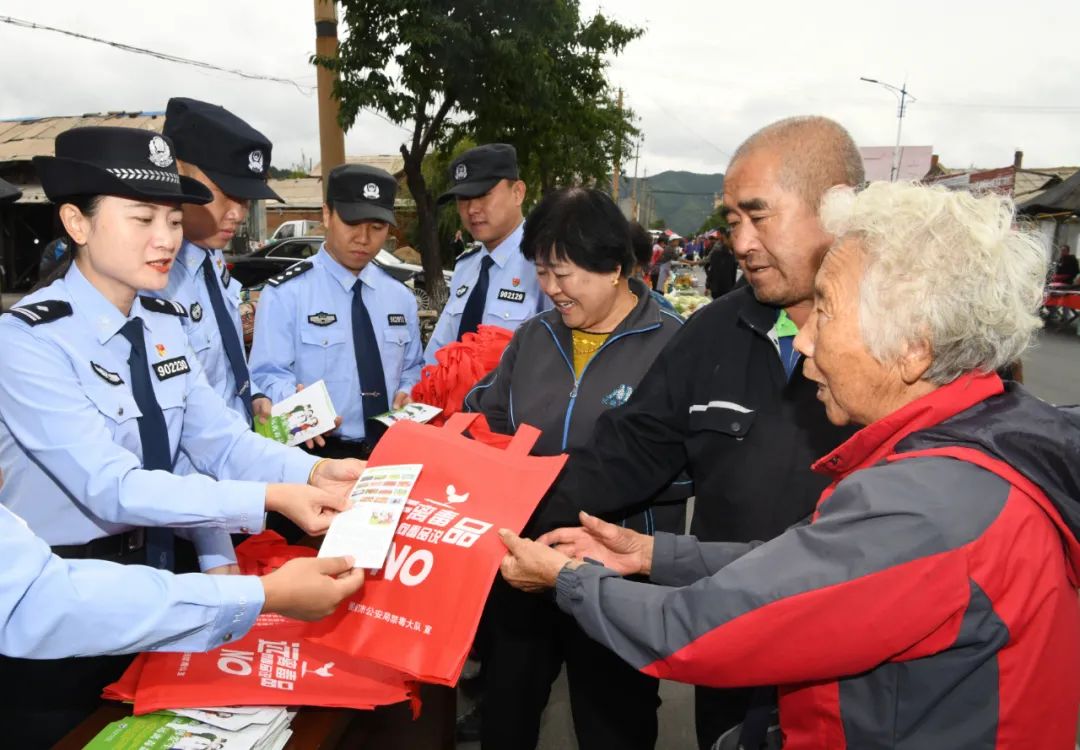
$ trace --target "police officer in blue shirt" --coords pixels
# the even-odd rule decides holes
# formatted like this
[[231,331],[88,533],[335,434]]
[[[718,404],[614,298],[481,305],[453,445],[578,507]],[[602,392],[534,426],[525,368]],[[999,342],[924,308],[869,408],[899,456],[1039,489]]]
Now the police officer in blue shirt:
[[540,291],[534,266],[523,258],[520,250],[524,221],[522,206],[526,192],[525,183],[519,179],[516,150],[508,144],[487,144],[469,150],[453,161],[449,171],[453,186],[437,200],[440,205],[455,199],[462,225],[483,245],[458,257],[450,284],[450,297],[440,316],[424,354],[426,364],[436,364],[435,352],[483,324],[514,330],[528,318],[551,307],[550,299]]
[[[284,512],[312,533],[325,530],[333,513],[347,506],[345,495],[362,468],[358,462],[321,461],[258,436],[208,385],[180,322],[187,310],[175,302],[139,295],[140,289],[162,289],[181,241],[180,204],[210,200],[206,188],[178,174],[169,139],[144,130],[121,128],[76,128],[56,139],[56,157],[34,158],[45,193],[55,204],[73,250],[62,278],[30,295],[0,319],[0,465],[7,475],[0,503],[19,514],[61,557],[102,559],[170,568],[173,556],[171,526],[188,532],[195,543],[203,570],[221,569],[235,560],[220,542],[230,532],[248,533],[261,530],[266,509]],[[94,708],[100,688],[116,676],[125,664],[98,659],[35,662],[1,659],[0,682],[21,687],[15,699],[0,703],[0,724],[17,723],[43,732],[62,731]],[[178,476],[171,471],[180,452],[185,452],[203,475]]]
[[225,108],[194,99],[177,97],[168,101],[163,134],[174,142],[179,173],[198,181],[210,191],[213,200],[205,204],[186,204],[183,208],[184,241],[171,270],[168,284],[159,296],[184,304],[189,312],[183,325],[211,386],[218,392],[230,407],[251,422],[254,409],[268,416],[271,403],[252,384],[245,356],[239,308],[241,285],[229,275],[222,253],[246,219],[251,200],[280,199],[268,185],[272,144],[264,135]]
[[55,555],[21,518],[0,505],[0,548],[5,564],[0,570],[0,655],[37,659],[148,651],[206,651],[243,636],[261,612],[276,613],[302,620],[313,620],[328,615],[344,599],[356,592],[363,582],[363,570],[352,570],[350,558],[299,558],[262,577],[240,576],[176,575],[149,567],[94,560],[67,561]]
[[394,206],[397,184],[389,172],[364,165],[341,165],[330,172],[323,215],[327,238],[317,254],[271,279],[259,298],[251,357],[252,373],[275,403],[294,393],[298,388],[324,379],[334,406],[343,423],[316,451],[322,456],[367,458],[382,430],[368,419],[408,403],[408,394],[419,379],[422,357],[416,297],[373,260],[387,239],[390,225],[395,225]]

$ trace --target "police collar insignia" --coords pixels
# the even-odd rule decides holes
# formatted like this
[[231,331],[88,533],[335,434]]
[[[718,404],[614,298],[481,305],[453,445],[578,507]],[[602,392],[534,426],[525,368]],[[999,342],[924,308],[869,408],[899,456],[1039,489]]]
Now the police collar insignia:
[[193,302],[189,307],[189,315],[193,321],[198,322],[202,319],[204,313],[199,302]]
[[524,303],[526,295],[524,291],[508,289],[503,288],[499,290],[497,297],[498,300],[503,300],[518,303]]
[[368,183],[364,185],[362,193],[364,198],[368,200],[378,200],[380,197],[380,191],[378,186],[374,183]]
[[328,326],[336,322],[338,317],[334,314],[322,312],[307,316],[308,322],[314,325],[323,327]]
[[124,382],[118,373],[112,372],[100,365],[91,361],[91,366],[95,373],[109,384],[116,386],[120,385]]
[[404,314],[388,314],[388,324],[391,326],[405,326],[407,323],[406,318]]
[[456,168],[454,176],[455,180],[460,181],[465,180],[468,176],[468,171],[467,167],[465,163],[460,163]]
[[159,168],[165,168],[170,166],[173,162],[173,158],[168,143],[160,136],[154,136],[149,143],[149,161]]
[[264,160],[263,153],[259,150],[253,150],[249,155],[248,166],[251,171],[257,174],[262,174],[264,167]]
[[190,372],[190,366],[185,356],[181,356],[153,364],[153,368],[159,380],[162,381]]
[[467,285],[463,285],[456,290],[456,296],[460,298],[460,297],[464,296],[467,292],[469,287]]

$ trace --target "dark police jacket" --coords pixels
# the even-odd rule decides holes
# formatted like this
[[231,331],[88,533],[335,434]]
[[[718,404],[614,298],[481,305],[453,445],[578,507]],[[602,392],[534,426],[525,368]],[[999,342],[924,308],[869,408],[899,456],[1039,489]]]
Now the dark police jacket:
[[[616,410],[629,399],[653,361],[683,325],[681,317],[660,308],[642,282],[630,278],[631,289],[638,297],[638,304],[616,328],[586,366],[579,380],[573,370],[572,331],[562,322],[560,313],[553,309],[537,315],[517,329],[498,366],[466,396],[465,410],[482,412],[495,432],[512,435],[523,422],[543,431],[532,453],[539,455],[555,455],[585,445],[602,415]],[[635,513],[623,515],[629,527],[649,535],[657,530],[681,533],[685,527],[685,501],[692,490],[684,475],[674,485],[670,478],[645,497]]]
[[759,303],[748,286],[734,291],[697,311],[668,343],[625,406],[600,416],[589,444],[570,453],[569,462],[530,530],[537,533],[561,526],[576,525],[578,509],[616,519],[632,511],[686,469],[694,483],[696,498],[691,532],[708,541],[746,541],[771,539],[810,514],[828,479],[810,472],[811,464],[853,434],[854,428],[837,428],[827,421],[823,405],[816,399],[816,384],[803,377],[801,360],[788,382],[775,342],[768,336],[776,320],[776,309]]

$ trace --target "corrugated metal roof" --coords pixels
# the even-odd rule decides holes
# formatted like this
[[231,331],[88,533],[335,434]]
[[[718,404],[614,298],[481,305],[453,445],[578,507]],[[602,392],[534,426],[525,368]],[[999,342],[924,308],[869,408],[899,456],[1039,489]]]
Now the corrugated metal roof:
[[117,126],[138,128],[160,132],[164,121],[164,113],[140,113],[113,112],[74,116],[67,116],[0,121],[0,162],[27,161],[38,155],[50,155],[54,153],[53,142],[59,134],[73,127],[94,126]]
[[[372,155],[346,156],[346,164],[360,164],[374,167],[385,170],[395,177],[404,171],[404,158],[398,154],[390,154],[388,155]],[[315,165],[309,174],[312,177],[321,177],[321,163]]]
[[[315,177],[280,180],[269,180],[269,186],[284,200],[284,204],[278,201],[268,200],[265,203],[267,210],[286,208],[319,209],[323,204],[323,188],[321,178]],[[412,209],[416,206],[407,191],[400,189],[395,200],[395,210]]]
[[1018,204],[1028,202],[1037,198],[1050,188],[1067,179],[1080,170],[1080,167],[1072,166],[1062,167],[1034,168],[1023,168],[1017,171],[1014,192],[1014,199]]

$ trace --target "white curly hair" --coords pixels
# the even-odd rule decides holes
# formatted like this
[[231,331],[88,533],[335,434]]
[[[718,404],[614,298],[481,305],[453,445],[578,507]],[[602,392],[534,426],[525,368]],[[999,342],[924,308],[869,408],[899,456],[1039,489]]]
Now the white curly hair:
[[992,371],[1015,361],[1030,344],[1041,325],[1037,312],[1042,300],[1048,262],[1041,238],[1017,223],[1012,200],[998,195],[975,196],[967,192],[910,183],[876,182],[857,193],[848,187],[828,191],[820,209],[822,224],[839,242],[850,237],[856,240],[866,256],[860,292],[860,329],[870,353],[882,363],[894,360],[908,343],[928,341],[933,361],[923,379],[941,386],[970,371]]

